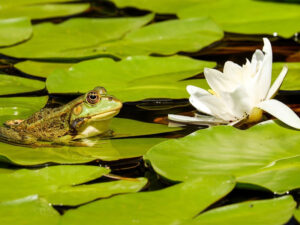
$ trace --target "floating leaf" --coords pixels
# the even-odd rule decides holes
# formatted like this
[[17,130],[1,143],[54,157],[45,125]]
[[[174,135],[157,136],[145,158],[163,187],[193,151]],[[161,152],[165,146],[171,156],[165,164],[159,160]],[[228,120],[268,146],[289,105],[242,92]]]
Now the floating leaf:
[[17,5],[11,4],[13,5],[2,5],[2,3],[0,3],[0,18],[26,17],[33,19],[41,19],[66,16],[77,14],[85,11],[91,6],[87,3],[73,4],[39,4]]
[[26,198],[14,201],[2,202],[0,204],[0,224],[11,225],[37,224],[50,225],[57,225],[59,221],[60,217],[59,213],[54,209],[43,199],[39,199],[37,195],[33,195],[35,196],[30,196]]
[[137,56],[133,57],[128,57],[118,62],[113,61],[112,59],[104,58],[86,61],[73,65],[68,71],[64,70],[58,70],[49,76],[46,83],[49,93],[75,93],[79,92],[84,93],[94,88],[97,84],[104,87],[112,94],[123,101],[127,101],[140,100],[146,98],[156,98],[160,97],[179,98],[189,97],[184,87],[188,84],[198,82],[198,86],[207,87],[206,80],[176,82],[203,72],[204,67],[214,67],[215,63],[191,59],[183,56],[161,57]]
[[61,187],[74,185],[83,183],[100,177],[110,172],[110,170],[106,168],[95,166],[52,166],[39,169],[32,170],[26,169],[21,169],[11,173],[4,174],[0,174],[0,196],[1,202],[10,201],[24,198],[29,196],[36,195],[46,197],[47,199],[47,195],[55,193]]
[[244,183],[253,183],[269,189],[277,194],[283,194],[289,191],[300,187],[300,181],[298,177],[300,172],[300,155],[295,157],[278,160],[274,162],[267,166],[257,170],[254,174],[243,176],[238,178],[238,181]]
[[14,65],[14,67],[23,72],[27,74],[34,75],[34,76],[43,77],[45,78],[49,76],[54,71],[58,69],[66,69],[70,68],[72,64],[70,63],[63,63],[43,62],[35,61],[25,60],[27,61],[20,62]]
[[240,225],[238,224],[249,225],[257,224],[266,225],[281,225],[286,223],[292,217],[293,213],[296,203],[291,196],[286,196],[269,200],[248,201],[241,203],[225,206],[210,210],[204,213],[192,220],[185,224],[190,225],[213,225],[217,224],[228,225]]
[[1,7],[6,7],[11,6],[9,7],[15,6],[19,6],[32,5],[37,4],[54,3],[61,3],[70,2],[74,2],[74,0],[16,0],[12,1],[2,1],[0,4]]
[[[43,23],[33,26],[34,36],[28,41],[20,45],[0,50],[1,53],[19,58],[75,58],[99,54],[93,51],[94,48],[103,43],[112,41],[114,42],[122,37],[127,33],[138,28],[151,21],[154,15],[150,14],[142,17],[122,18],[97,19],[95,18],[74,18],[59,24],[47,23]],[[83,54],[86,48],[91,48],[92,54]]]
[[299,13],[300,9],[300,5],[285,3],[277,3],[269,1],[260,1],[246,0],[242,1],[226,0],[219,0],[217,1],[206,1],[181,10],[176,14],[181,18],[190,18],[207,16],[211,18],[220,25],[226,31],[239,33],[256,34],[270,34],[277,33],[282,36],[287,37],[291,36],[300,30],[298,25],[300,21],[300,17]]
[[29,19],[25,17],[26,18],[18,18],[4,19],[0,19],[0,47],[11,45],[24,41],[30,38],[32,33],[32,29],[30,20]]
[[132,179],[115,181],[99,183],[92,184],[86,185],[81,185],[72,187],[70,186],[65,186],[60,188],[56,191],[46,196],[47,200],[54,205],[63,205],[74,206],[89,202],[96,199],[101,198],[106,198],[118,194],[134,192],[137,192],[144,187],[147,182],[147,178],[138,178],[136,179]]
[[280,89],[281,90],[300,90],[300,83],[299,79],[300,73],[300,63],[290,63],[284,62],[286,63],[273,63],[273,77],[272,75],[273,81],[274,81],[279,74],[284,65],[288,67],[288,72]]
[[3,124],[5,121],[15,119],[25,119],[32,115],[35,112],[40,110],[40,109],[44,107],[47,102],[48,98],[48,96],[45,96],[41,97],[16,97],[0,98],[0,124]]
[[[294,157],[300,155],[300,147],[299,149],[300,138],[299,131],[286,128],[279,125],[273,122],[270,122],[257,125],[246,130],[240,130],[236,128],[228,126],[221,126],[200,130],[183,138],[165,141],[155,146],[145,155],[145,159],[150,161],[152,166],[158,173],[167,178],[174,180],[184,180],[190,177],[196,177],[203,173],[216,174],[232,174],[238,177],[257,173],[257,170],[271,165],[275,162],[281,159]],[[285,176],[280,176],[272,187],[268,183],[268,188],[275,188],[279,186],[281,188],[286,188],[290,187],[290,182],[287,182]],[[251,179],[250,183],[261,185],[261,180]],[[295,181],[298,177],[294,172],[289,174],[296,177],[288,178]]]
[[112,0],[119,8],[122,7],[134,7],[146,10],[150,10],[159,13],[166,14],[175,13],[183,8],[191,6],[196,4],[202,2],[202,0],[184,0],[186,1],[178,0],[170,0],[166,1],[156,0],[149,1],[133,0]]
[[44,147],[36,148],[21,146],[17,146],[0,142],[0,161],[11,164],[26,165],[38,165],[47,163],[72,164],[85,163],[97,160],[109,161],[129,158],[140,157],[146,153],[151,147],[166,139],[160,138],[132,138],[130,139],[96,140],[94,138],[96,145],[92,147],[76,147],[68,146]]
[[133,224],[151,225],[156,224],[179,224],[179,222],[192,218],[207,207],[231,191],[235,184],[233,178],[229,176],[205,176],[190,181],[157,191],[116,196],[111,198],[98,201],[85,205],[74,210],[70,210],[63,215],[61,222],[62,225],[72,224],[73,225],[87,223],[91,225],[110,224],[118,225]]
[[175,131],[180,129],[182,128],[174,127],[169,127],[166,125],[151,123],[143,122],[135,120],[120,118],[114,118],[111,122],[110,128],[114,131],[114,137],[118,138],[121,137],[132,137],[148,135],[157,134]]
[[30,79],[14,76],[12,75],[0,74],[0,95],[4,95],[20,93],[29,92],[40,90],[44,88],[45,87],[45,83],[41,81]]
[[300,210],[298,207],[296,210],[295,208],[294,215],[295,219],[299,222],[300,222]]
[[[104,56],[111,55],[119,57],[124,57],[134,55],[148,55],[153,53],[169,55],[181,51],[185,51],[189,52],[196,51],[222,38],[223,32],[213,21],[207,18],[195,18],[180,20],[172,20],[151,24],[140,29],[137,29],[151,21],[154,15],[150,14],[143,17],[133,18],[93,19],[73,19],[57,25],[45,23],[34,26],[34,32],[35,36],[29,41],[21,45],[5,49],[1,49],[0,53],[19,58],[54,58],[58,59],[91,57],[92,56]],[[49,43],[49,33],[51,33],[52,41]]]
[[171,20],[155,23],[128,34],[126,37],[118,42],[113,42],[105,44],[95,49],[100,52],[110,52],[114,55],[120,57],[124,57],[132,55],[148,55],[152,53],[167,55],[175,54],[180,51],[191,52],[197,51],[207,46],[216,41],[221,40],[223,36],[223,32],[210,18],[188,18],[190,19],[175,20]]

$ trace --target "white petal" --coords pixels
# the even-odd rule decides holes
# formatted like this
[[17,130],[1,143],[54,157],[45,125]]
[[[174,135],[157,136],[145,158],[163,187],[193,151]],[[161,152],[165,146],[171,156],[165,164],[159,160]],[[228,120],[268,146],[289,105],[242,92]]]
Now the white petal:
[[240,119],[245,118],[251,111],[253,107],[253,105],[251,105],[250,97],[247,92],[243,86],[240,86],[237,88],[232,92],[226,92],[220,93],[220,97],[226,104],[226,106],[231,113],[237,120]]
[[233,82],[225,76],[219,71],[218,70],[205,68],[204,70],[204,74],[207,82],[211,88],[213,90],[217,93],[219,93],[221,91],[229,91],[234,89],[235,85],[235,83]]
[[204,125],[214,125],[221,124],[225,124],[227,123],[223,121],[215,118],[216,117],[204,116],[199,115],[196,117],[192,117],[179,115],[169,114],[168,117],[169,120],[183,123],[187,124]]
[[300,118],[296,115],[297,114],[293,111],[287,106],[281,102],[277,100],[273,99],[268,100],[264,101],[257,105],[257,107],[267,112],[275,117],[284,123],[294,128],[299,129],[300,129]]
[[268,39],[264,38],[264,45],[263,49],[266,53],[264,57],[261,65],[257,65],[259,66],[257,74],[255,76],[255,83],[256,83],[254,91],[255,95],[256,102],[262,101],[262,100],[266,99],[266,97],[271,85],[272,67],[272,52],[271,45]]
[[225,62],[223,71],[223,75],[226,76],[226,79],[230,79],[234,82],[239,83],[243,80],[242,73],[242,67],[237,64],[230,61],[226,61],[228,62]]
[[223,101],[219,98],[213,95],[209,95],[211,96],[205,96],[198,98],[194,98],[192,95],[189,99],[190,103],[200,112],[210,115],[223,120],[228,121],[233,120],[234,118],[230,112],[226,107],[226,106]]
[[287,73],[288,69],[285,65],[282,70],[272,85],[267,95],[266,99],[270,99],[274,97],[275,96],[283,81]]
[[200,97],[204,95],[209,95],[211,94],[207,91],[203,89],[192,85],[188,85],[186,88],[187,92],[191,95],[194,95],[196,97]]

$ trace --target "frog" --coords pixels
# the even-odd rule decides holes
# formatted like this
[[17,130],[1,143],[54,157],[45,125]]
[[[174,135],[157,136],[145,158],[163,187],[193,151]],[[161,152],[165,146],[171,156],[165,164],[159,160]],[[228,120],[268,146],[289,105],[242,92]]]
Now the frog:
[[0,127],[0,140],[21,145],[43,146],[62,145],[73,145],[78,139],[84,139],[95,136],[110,136],[112,133],[109,127],[110,121],[119,113],[122,106],[122,102],[112,95],[109,95],[104,87],[95,87],[94,89],[64,105],[54,108],[46,107],[35,113],[26,120],[19,119],[6,121],[2,127]]

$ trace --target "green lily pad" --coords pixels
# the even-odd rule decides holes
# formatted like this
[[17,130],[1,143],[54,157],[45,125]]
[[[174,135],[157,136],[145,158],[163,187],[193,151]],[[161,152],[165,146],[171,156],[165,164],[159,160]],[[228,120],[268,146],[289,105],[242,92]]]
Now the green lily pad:
[[[95,55],[99,54],[93,51],[94,48],[103,43],[112,41],[114,42],[122,37],[129,32],[138,28],[146,24],[152,20],[153,16],[154,15],[150,14],[142,17],[122,18],[97,19],[95,18],[74,18],[59,24],[48,23],[44,23],[33,26],[34,36],[28,41],[20,45],[0,50],[1,53],[18,58],[74,58]],[[87,48],[92,50],[92,54],[85,54],[81,53]],[[50,33],[52,37],[48,37]]]
[[[103,56],[112,55],[120,58],[133,55],[147,55],[154,53],[168,55],[181,51],[191,52],[196,51],[222,38],[223,32],[213,21],[207,18],[195,18],[180,20],[172,20],[151,24],[140,29],[139,28],[152,20],[154,15],[150,14],[143,17],[133,18],[95,19],[73,19],[57,25],[47,23],[34,26],[34,32],[35,36],[29,41],[21,45],[5,49],[1,49],[0,53],[19,58],[29,58],[33,59],[40,58],[50,58],[63,59],[84,58],[94,56]],[[53,34],[51,43],[49,41],[49,33]]]
[[267,166],[257,170],[254,174],[243,176],[238,178],[238,181],[244,183],[253,183],[261,186],[271,190],[272,191],[277,194],[283,194],[289,191],[300,187],[300,182],[298,177],[300,170],[300,156],[295,156],[295,157],[284,159],[278,160],[274,162]]
[[280,89],[281,90],[288,90],[292,91],[296,90],[300,90],[300,83],[299,79],[300,73],[300,63],[295,63],[273,63],[273,77],[272,75],[273,81],[274,81],[279,74],[284,65],[288,67],[288,72]]
[[0,224],[11,225],[37,224],[50,225],[57,225],[59,221],[60,217],[59,213],[54,209],[43,199],[39,199],[37,195],[33,195],[35,196],[30,196],[26,198],[14,201],[2,202],[0,204]]
[[32,5],[37,4],[54,3],[59,3],[70,2],[74,2],[74,0],[15,0],[13,1],[2,1],[0,4],[1,7],[15,6],[19,6]]
[[242,1],[226,0],[218,0],[216,1],[203,1],[197,5],[193,5],[190,7],[181,9],[177,14],[180,18],[190,18],[207,16],[212,18],[216,22],[226,31],[239,33],[256,34],[270,34],[277,33],[284,37],[290,37],[295,33],[300,31],[300,27],[298,25],[300,21],[300,17],[299,13],[300,9],[300,5],[280,2],[279,3],[268,1],[260,1],[246,0]]
[[169,127],[166,125],[151,123],[143,122],[135,120],[120,118],[114,118],[111,122],[110,128],[114,131],[114,136],[115,138],[126,137],[134,137],[148,135],[164,133],[180,130],[182,128],[174,127]]
[[155,23],[130,33],[123,39],[118,42],[111,42],[98,47],[96,50],[100,52],[108,52],[120,58],[132,55],[148,55],[152,53],[167,55],[175,54],[180,51],[191,52],[197,51],[207,46],[216,41],[220,40],[223,36],[223,32],[219,26],[215,22],[210,19],[205,17],[206,18],[193,18],[177,20],[171,20]]
[[[174,180],[185,180],[191,177],[196,177],[200,174],[231,174],[239,177],[258,173],[257,170],[269,166],[282,159],[294,157],[300,155],[300,147],[299,149],[300,138],[299,131],[286,128],[279,125],[273,122],[267,122],[252,127],[246,130],[240,130],[236,128],[228,126],[221,126],[200,130],[192,134],[180,139],[163,142],[155,146],[145,155],[145,159],[149,160],[156,172],[169,179]],[[273,183],[270,181],[267,187],[276,189],[278,186],[270,186],[276,184],[282,188],[286,188],[290,187],[290,182],[286,181],[286,176],[281,176]],[[288,173],[294,177],[288,179],[295,181],[294,185],[296,186],[300,183],[297,180],[299,176],[294,173]],[[261,185],[262,179],[252,179],[249,183]]]
[[97,84],[103,86],[112,94],[123,101],[129,101],[140,100],[146,98],[156,98],[160,97],[179,98],[189,97],[185,89],[186,85],[196,82],[198,86],[208,87],[204,79],[198,80],[179,82],[178,81],[195,75],[203,72],[204,67],[214,67],[216,63],[191,59],[186,57],[179,56],[165,57],[135,56],[133,57],[128,57],[118,62],[113,61],[112,59],[104,58],[85,61],[74,65],[68,70],[56,70],[48,78],[46,82],[47,88],[50,93],[75,93],[79,92],[84,93],[92,89]]
[[0,124],[3,124],[5,121],[15,119],[25,119],[32,115],[35,112],[39,110],[44,107],[47,102],[48,98],[48,96],[44,96],[42,97],[14,97],[0,98]]
[[16,94],[19,93],[30,92],[34,91],[41,90],[45,87],[45,83],[41,81],[30,79],[14,76],[12,75],[0,74],[0,95]]
[[136,178],[138,179],[123,180],[107,182],[91,184],[87,185],[81,185],[72,187],[70,186],[64,186],[60,188],[56,191],[52,193],[47,195],[46,197],[49,202],[54,205],[63,205],[74,206],[89,202],[99,198],[106,198],[117,194],[138,192],[140,190],[145,186],[147,182],[147,178]]
[[110,0],[113,2],[120,8],[125,7],[135,7],[140,9],[149,10],[153,11],[158,13],[167,14],[175,13],[183,8],[191,6],[196,4],[202,2],[202,0],[184,0],[186,1],[178,0],[170,0],[166,1],[156,0],[149,1],[145,0],[144,1],[138,0]]
[[217,224],[228,225],[241,225],[239,224],[248,225],[258,224],[269,225],[281,225],[286,223],[292,217],[296,203],[291,196],[285,196],[283,197],[267,200],[249,201],[241,203],[225,206],[210,210],[204,213],[192,220],[185,224],[194,225],[213,225]]
[[109,173],[111,171],[108,169],[103,167],[93,166],[72,166],[53,166],[35,170],[23,169],[18,170],[12,173],[4,174],[0,174],[0,178],[1,182],[0,187],[0,191],[1,201],[10,201],[24,198],[28,196],[35,195],[47,197],[47,195],[54,193],[61,187],[74,185],[84,183],[88,181],[93,180],[102,176]]
[[110,224],[118,225],[133,224],[151,225],[156,224],[179,224],[180,221],[186,220],[195,216],[201,211],[231,191],[235,184],[233,178],[229,176],[206,176],[191,180],[159,191],[147,192],[125,195],[116,196],[111,198],[98,201],[85,205],[74,210],[67,211],[62,217],[61,224],[64,225],[71,224],[73,225],[87,223],[91,225]]
[[294,215],[295,219],[299,222],[300,222],[300,210],[298,207],[296,210],[295,208]]
[[73,64],[69,63],[60,63],[46,62],[42,62],[26,60],[27,61],[20,62],[14,65],[14,67],[23,72],[27,74],[34,75],[34,76],[43,77],[45,78],[49,76],[54,71],[58,69],[66,69],[70,68]]
[[25,17],[26,18],[18,18],[4,19],[0,19],[0,47],[12,45],[26,40],[30,38],[32,34],[32,30],[31,23],[29,19]]
[[0,142],[0,161],[11,164],[26,165],[38,165],[52,162],[62,164],[72,164],[85,163],[97,160],[110,161],[131,158],[140,157],[146,153],[151,147],[166,139],[160,138],[125,138],[127,139],[100,140],[96,141],[96,145],[92,147],[74,147],[70,146],[52,147],[43,147],[35,148],[23,146],[16,146],[9,144]]
[[0,4],[0,18],[26,17],[33,19],[41,19],[67,16],[81,13],[87,10],[90,6],[88,3],[72,4],[42,4],[14,5],[3,5],[3,7],[1,2]]

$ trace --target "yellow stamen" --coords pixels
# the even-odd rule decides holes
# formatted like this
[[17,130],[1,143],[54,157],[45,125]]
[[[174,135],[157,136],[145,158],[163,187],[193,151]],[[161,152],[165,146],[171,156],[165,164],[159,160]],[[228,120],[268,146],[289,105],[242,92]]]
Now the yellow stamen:
[[211,89],[207,89],[209,90],[207,91],[213,95],[217,96],[217,93]]
[[254,107],[251,112],[249,116],[248,115],[248,119],[244,122],[247,123],[253,123],[258,122],[262,119],[263,111],[261,109]]

